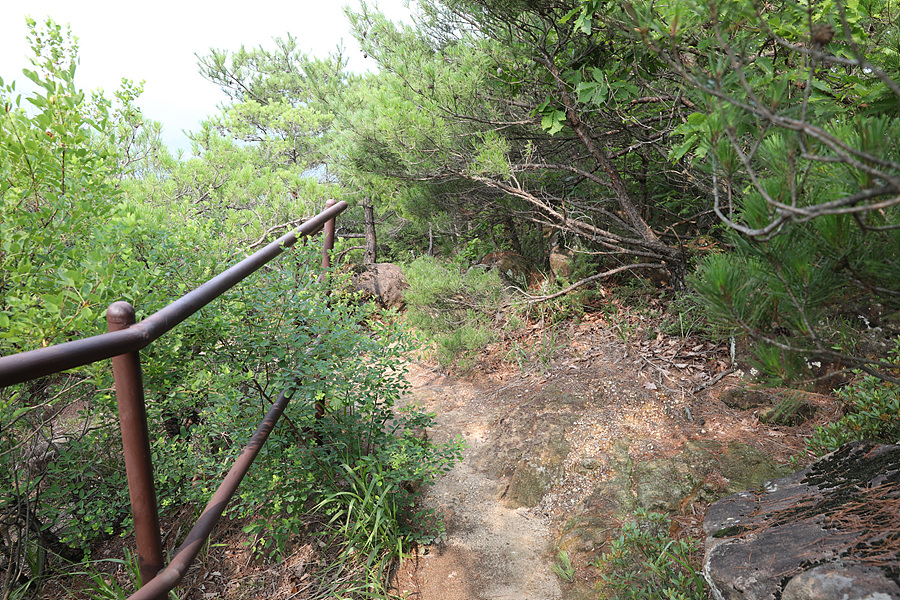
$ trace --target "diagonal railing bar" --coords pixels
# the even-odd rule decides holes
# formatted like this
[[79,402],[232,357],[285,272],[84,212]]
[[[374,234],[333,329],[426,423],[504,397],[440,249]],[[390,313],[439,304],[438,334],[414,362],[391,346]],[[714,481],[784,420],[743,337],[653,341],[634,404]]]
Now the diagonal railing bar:
[[290,400],[290,392],[295,388],[290,388],[281,393],[269,410],[252,437],[236,460],[182,544],[177,548],[168,566],[157,573],[155,577],[128,598],[128,600],[148,600],[163,599],[181,580],[197,556],[258,453],[284,411]]
[[294,244],[301,237],[315,233],[348,207],[346,201],[340,201],[307,221],[295,230],[283,236],[142,321],[123,330],[101,334],[13,355],[0,357],[0,388],[92,363],[126,353],[139,351],[144,348]]

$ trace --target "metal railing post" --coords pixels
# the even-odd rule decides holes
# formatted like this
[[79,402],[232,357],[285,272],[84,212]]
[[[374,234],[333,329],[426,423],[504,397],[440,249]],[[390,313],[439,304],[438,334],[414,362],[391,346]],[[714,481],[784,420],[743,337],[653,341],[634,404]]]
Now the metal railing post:
[[[324,279],[325,275],[324,271],[330,268],[330,254],[333,250],[334,246],[335,228],[335,224],[336,218],[332,218],[325,223],[323,230],[323,249],[322,268],[323,272],[320,277]],[[328,199],[325,205],[326,210],[336,204],[335,199]]]
[[[334,241],[336,225],[336,216],[326,222],[323,228],[323,243],[322,272],[319,279],[320,283],[324,283],[327,277],[327,270],[331,267],[330,259],[330,255],[334,248]],[[326,409],[324,400],[319,399],[315,403],[315,420],[319,421],[324,418]],[[326,210],[336,204],[335,199],[327,199],[325,206]]]
[[[140,573],[143,585],[152,580],[163,567],[163,554],[151,458],[147,420],[139,353],[136,351],[112,357],[112,362],[130,498],[134,522]],[[110,332],[126,329],[136,322],[135,311],[132,305],[122,300],[110,305],[107,311],[108,328]]]

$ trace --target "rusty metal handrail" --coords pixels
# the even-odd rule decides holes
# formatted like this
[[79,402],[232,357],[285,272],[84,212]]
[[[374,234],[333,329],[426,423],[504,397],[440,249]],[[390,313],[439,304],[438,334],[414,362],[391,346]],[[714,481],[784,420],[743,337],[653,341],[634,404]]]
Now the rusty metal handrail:
[[329,265],[329,251],[333,246],[334,218],[347,208],[347,203],[328,200],[326,209],[297,228],[136,324],[133,307],[125,302],[114,302],[107,311],[108,333],[0,358],[0,388],[107,359],[112,357],[123,442],[138,552],[139,566],[144,586],[130,597],[137,599],[162,598],[175,587],[198,554],[250,466],[289,402],[289,389],[281,393],[233,465],[183,543],[176,551],[169,565],[164,568],[154,485],[139,355],[140,351],[296,243],[300,237],[326,229],[322,266],[326,270]]
[[284,390],[268,412],[252,437],[236,460],[182,544],[176,550],[168,566],[157,573],[155,577],[129,597],[128,600],[148,600],[163,599],[181,580],[199,553],[256,456],[285,409],[289,401],[288,390]]
[[81,366],[126,353],[139,351],[189,317],[226,291],[296,243],[298,238],[318,231],[329,221],[345,210],[348,203],[340,201],[304,223],[298,229],[283,236],[137,324],[120,331],[106,333],[0,358],[0,388]]

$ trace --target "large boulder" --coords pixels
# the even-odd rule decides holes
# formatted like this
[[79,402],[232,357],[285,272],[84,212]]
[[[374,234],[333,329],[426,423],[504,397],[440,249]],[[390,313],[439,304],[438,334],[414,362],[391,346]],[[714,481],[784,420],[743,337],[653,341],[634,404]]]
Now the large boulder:
[[878,445],[868,442],[855,442],[844,446],[797,473],[766,483],[761,490],[740,492],[710,506],[704,522],[704,529],[707,535],[704,573],[712,588],[713,596],[719,600],[847,600],[867,598],[873,600],[900,599],[900,445]]
[[352,280],[355,289],[364,293],[371,297],[383,308],[402,310],[405,306],[405,301],[403,297],[403,291],[409,287],[399,266],[391,263],[378,263],[363,267],[361,271],[354,274]]

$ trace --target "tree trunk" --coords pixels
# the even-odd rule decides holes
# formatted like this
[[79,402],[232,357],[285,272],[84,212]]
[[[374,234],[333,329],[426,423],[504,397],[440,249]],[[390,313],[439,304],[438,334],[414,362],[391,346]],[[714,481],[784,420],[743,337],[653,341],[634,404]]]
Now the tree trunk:
[[516,228],[514,223],[511,217],[507,216],[505,219],[505,224],[507,229],[510,236],[510,240],[512,244],[514,252],[520,255],[524,256],[524,253],[522,249],[521,243],[517,234]]
[[364,265],[374,265],[377,259],[376,252],[377,241],[376,234],[374,213],[374,209],[370,200],[366,199],[363,204],[365,225],[365,244]]
[[558,69],[549,56],[536,59],[546,67],[556,82],[556,86],[566,110],[567,121],[600,168],[606,173],[615,192],[622,212],[631,226],[644,241],[646,247],[658,252],[670,274],[671,283],[676,290],[682,289],[684,281],[684,255],[681,249],[668,246],[662,242],[645,221],[631,197],[618,171],[602,146],[592,136],[579,117],[574,100]]

